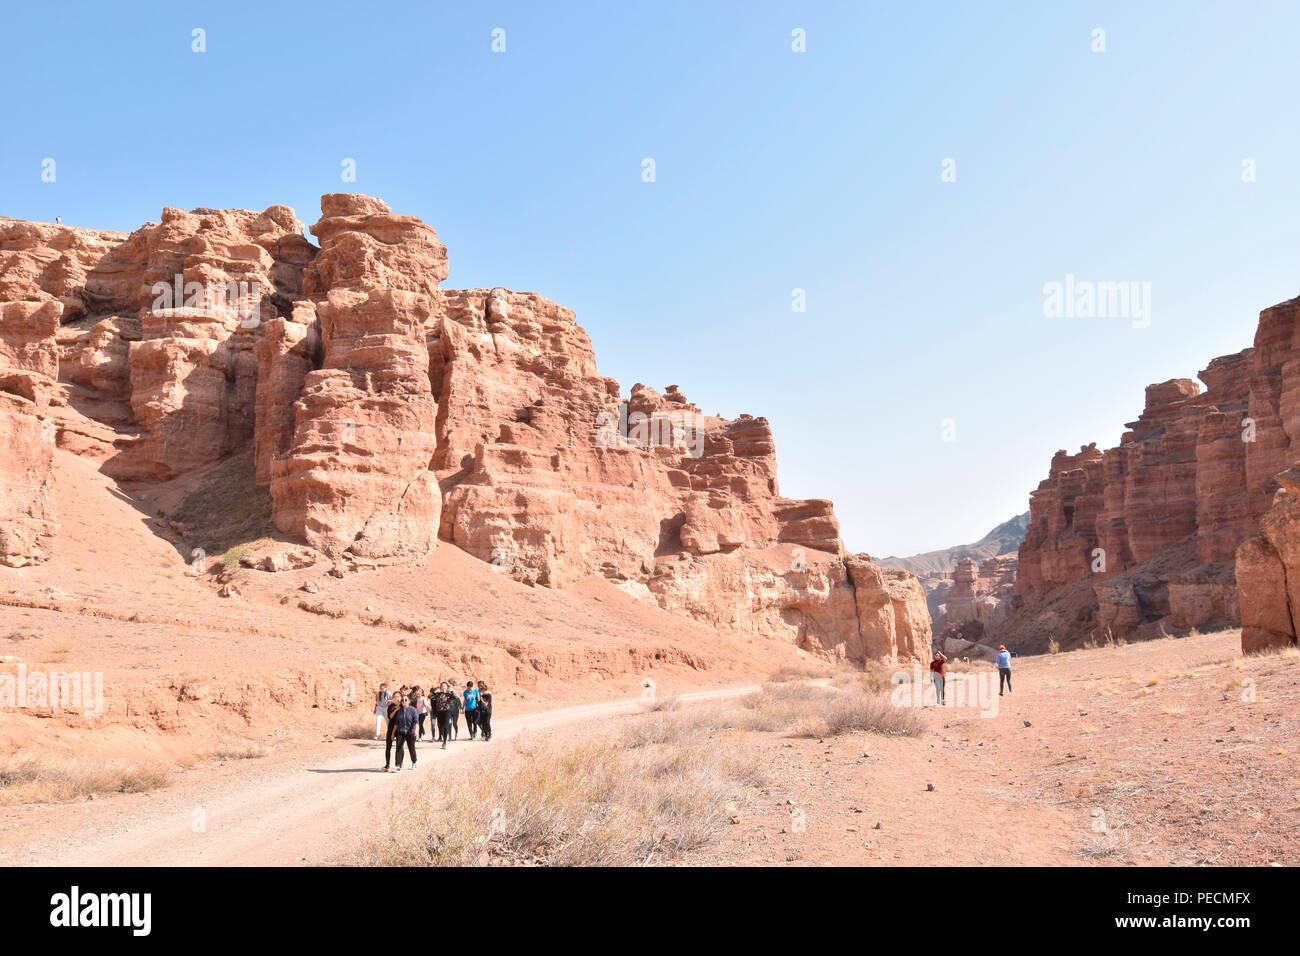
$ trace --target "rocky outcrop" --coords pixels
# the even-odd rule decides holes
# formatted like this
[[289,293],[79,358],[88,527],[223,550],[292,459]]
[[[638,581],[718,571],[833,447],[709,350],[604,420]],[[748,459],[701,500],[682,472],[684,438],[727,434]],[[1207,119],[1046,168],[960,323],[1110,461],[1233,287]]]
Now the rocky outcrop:
[[1003,555],[986,559],[978,565],[970,557],[960,561],[952,572],[951,583],[933,620],[935,634],[940,637],[969,622],[977,622],[981,626],[980,633],[999,624],[1007,615],[1010,598],[1016,589],[1018,559],[1013,555]]
[[1245,654],[1281,647],[1295,646],[1300,632],[1300,469],[1292,468],[1276,477],[1280,486],[1272,506],[1261,521],[1261,533],[1243,542],[1237,551],[1237,575],[1242,625],[1242,648]]
[[53,447],[30,449],[32,425],[49,408],[60,448],[96,461],[109,476],[138,489],[213,474],[235,459],[253,464],[247,499],[270,500],[271,520],[285,541],[257,568],[291,566],[299,544],[327,557],[338,571],[418,558],[447,541],[523,582],[561,588],[598,574],[639,597],[726,629],[754,632],[836,659],[919,657],[929,653],[926,599],[915,576],[845,553],[830,501],[786,499],[778,490],[774,436],[765,418],[706,415],[677,388],[621,387],[598,373],[590,339],[569,310],[536,294],[501,289],[444,290],[448,255],[433,229],[369,196],[327,195],[310,243],[292,209],[163,211],[162,221],[124,235],[0,220],[0,249],[7,267],[0,294],[0,372],[9,376],[6,427],[29,454],[4,465],[23,473],[6,487],[4,553],[14,562],[41,560],[53,519],[40,505]]
[[[1057,451],[1046,478],[1031,497],[1030,528],[1020,551],[1019,591],[1024,615],[1034,616],[1063,589],[1090,581],[1094,600],[1074,611],[1065,636],[1105,632],[1121,636],[1155,623],[1181,628],[1229,625],[1263,614],[1261,631],[1270,631],[1275,622],[1261,594],[1275,578],[1267,533],[1246,547],[1242,543],[1256,535],[1279,487],[1277,476],[1300,457],[1300,300],[1292,300],[1262,311],[1253,348],[1212,360],[1199,376],[1206,389],[1191,380],[1177,379],[1147,387],[1145,409],[1116,447],[1102,452],[1090,444],[1074,455]],[[1235,577],[1245,573],[1247,580],[1238,594]]]

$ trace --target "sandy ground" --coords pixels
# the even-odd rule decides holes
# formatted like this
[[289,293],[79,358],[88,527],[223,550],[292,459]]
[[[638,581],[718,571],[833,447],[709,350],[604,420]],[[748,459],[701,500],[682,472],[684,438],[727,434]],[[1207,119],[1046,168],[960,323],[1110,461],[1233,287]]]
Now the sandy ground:
[[689,862],[730,865],[1295,865],[1300,862],[1300,751],[1294,738],[1295,716],[1300,710],[1300,656],[1239,657],[1239,631],[1222,633],[1023,659],[1016,664],[1014,693],[998,699],[997,716],[982,717],[979,708],[929,708],[929,729],[919,738],[858,735],[818,741],[767,735],[747,742],[772,769],[773,786],[741,797],[737,818],[716,844]]
[[[1224,633],[1020,660],[1014,693],[971,707],[923,708],[927,728],[919,738],[858,734],[816,741],[779,733],[728,734],[718,743],[751,752],[769,769],[767,786],[737,794],[735,822],[724,827],[714,844],[677,862],[683,865],[1293,865],[1300,861],[1300,763],[1293,737],[1300,658],[1288,655],[1242,659],[1236,656],[1237,632]],[[342,740],[299,748],[267,759],[231,761],[182,774],[172,788],[69,805],[0,809],[0,865],[309,865],[334,863],[369,817],[390,810],[390,797],[437,774],[469,772],[482,757],[514,738],[557,731],[589,740],[638,717],[639,701],[630,699],[500,718],[492,743],[455,741],[447,752],[422,744],[418,771],[382,774],[382,743]],[[757,688],[740,685],[682,696],[684,710]]]

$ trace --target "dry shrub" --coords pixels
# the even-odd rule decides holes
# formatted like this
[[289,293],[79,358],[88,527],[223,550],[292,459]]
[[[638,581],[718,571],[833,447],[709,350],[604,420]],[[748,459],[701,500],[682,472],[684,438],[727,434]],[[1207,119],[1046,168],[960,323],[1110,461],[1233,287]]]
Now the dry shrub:
[[210,755],[213,759],[224,760],[255,759],[264,758],[270,755],[270,748],[264,744],[255,742],[240,742],[221,747]]
[[829,665],[806,665],[786,665],[771,674],[767,681],[771,683],[779,683],[832,678],[836,673],[835,669]]
[[343,726],[334,734],[335,738],[347,740],[370,739],[374,738],[374,726],[373,721],[363,721],[351,722]]
[[95,794],[142,792],[166,786],[169,782],[169,772],[162,763],[137,763],[83,759],[60,761],[46,758],[20,755],[0,759],[0,805],[66,802],[83,799]]
[[642,704],[642,709],[647,712],[669,712],[677,710],[681,704],[680,699],[675,695],[671,695],[666,697],[657,697]]
[[881,734],[916,736],[924,730],[924,722],[915,708],[894,706],[889,697],[884,695],[854,695],[846,694],[833,701],[818,715],[807,718],[797,731],[796,736],[820,737],[862,732]]

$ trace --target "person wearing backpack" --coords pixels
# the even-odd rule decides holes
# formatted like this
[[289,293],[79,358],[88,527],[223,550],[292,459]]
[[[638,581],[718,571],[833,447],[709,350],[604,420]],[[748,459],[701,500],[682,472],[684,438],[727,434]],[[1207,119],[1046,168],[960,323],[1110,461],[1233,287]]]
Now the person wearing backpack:
[[491,723],[493,702],[492,695],[486,682],[479,680],[478,685],[478,724],[482,740],[486,742],[491,739],[492,731]]
[[403,764],[403,748],[408,748],[411,759],[411,769],[415,770],[417,761],[416,750],[416,734],[419,722],[419,715],[409,696],[404,696],[401,700],[400,706],[394,714],[393,722],[397,747],[395,772],[401,772]]
[[444,681],[439,686],[439,690],[433,694],[432,705],[437,723],[441,749],[446,750],[450,732],[450,715],[455,696],[448,682]]
[[462,702],[459,695],[451,693],[452,703],[449,719],[452,731],[453,739],[458,739],[459,731],[459,720],[462,707]]
[[386,727],[388,705],[392,698],[392,694],[388,690],[387,682],[381,684],[376,692],[374,713],[375,717],[375,728],[374,739],[379,740],[384,732]]
[[471,741],[475,738],[478,728],[478,721],[479,717],[478,710],[479,693],[475,686],[474,681],[470,680],[466,683],[466,688],[463,693],[465,718]]

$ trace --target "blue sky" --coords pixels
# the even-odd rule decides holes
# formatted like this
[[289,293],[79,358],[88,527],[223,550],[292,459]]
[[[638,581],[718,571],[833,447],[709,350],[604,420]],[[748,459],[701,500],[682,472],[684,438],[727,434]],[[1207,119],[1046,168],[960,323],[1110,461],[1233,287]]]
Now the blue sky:
[[[1300,293],[1300,125],[1297,120],[1299,6],[1280,4],[1176,3],[879,4],[750,2],[568,3],[257,3],[26,4],[7,8],[0,48],[7,68],[0,150],[0,214],[130,231],[168,205],[255,208],[286,202],[313,223],[322,192],[367,192],[433,224],[450,249],[450,287],[502,286],[539,292],[572,308],[593,337],[602,371],[624,384],[677,385],[708,413],[767,415],[776,431],[784,494],[834,499],[848,546],[878,555],[910,553],[969,541],[1024,508],[1056,448],[1113,444],[1140,409],[1145,384],[1195,374],[1211,357],[1249,346],[1259,309]],[[1121,318],[1045,318],[1043,285],[1065,278],[1151,283],[1150,327]],[[41,182],[43,158],[57,160],[57,182]],[[807,53],[791,52],[792,29],[806,30]],[[191,52],[192,29],[206,30],[206,53]],[[506,53],[491,52],[492,29],[505,29]],[[358,164],[355,184],[339,179],[345,158]],[[791,311],[794,288],[806,289],[807,311]],[[641,181],[645,157],[656,160],[656,182]],[[943,160],[956,160],[956,182],[941,181]],[[1092,52],[1094,28],[1105,29],[1105,53]],[[1256,182],[1241,181],[1245,159],[1255,161]]]

